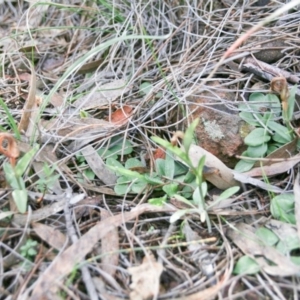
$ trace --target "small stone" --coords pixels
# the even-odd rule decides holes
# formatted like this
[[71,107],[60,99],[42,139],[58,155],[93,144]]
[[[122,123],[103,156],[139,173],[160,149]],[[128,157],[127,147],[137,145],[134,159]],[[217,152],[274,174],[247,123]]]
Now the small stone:
[[[221,85],[217,80],[209,84],[208,90],[201,93],[199,97],[191,99],[189,101],[194,103],[189,105],[189,110],[193,112],[190,118],[193,120],[198,117],[201,119],[196,129],[197,144],[217,157],[229,167],[233,168],[238,160],[234,156],[239,155],[246,149],[241,134],[246,123],[239,117],[237,110],[229,109],[226,105],[226,101],[232,102],[235,101],[235,91],[224,91],[224,87],[216,88]],[[209,86],[213,88],[213,92],[209,92]],[[219,100],[222,99],[223,103]]]

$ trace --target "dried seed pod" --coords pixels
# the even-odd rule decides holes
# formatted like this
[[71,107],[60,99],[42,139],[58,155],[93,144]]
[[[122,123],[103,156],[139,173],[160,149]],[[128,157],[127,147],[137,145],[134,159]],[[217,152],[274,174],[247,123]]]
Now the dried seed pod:
[[8,158],[9,158],[10,162],[12,166],[15,166],[16,160],[19,157],[20,153],[18,148],[17,143],[15,139],[11,134],[5,133],[0,133],[0,152]]
[[271,90],[276,93],[280,95],[280,98],[282,102],[287,102],[289,95],[288,85],[285,77],[274,77],[271,82]]

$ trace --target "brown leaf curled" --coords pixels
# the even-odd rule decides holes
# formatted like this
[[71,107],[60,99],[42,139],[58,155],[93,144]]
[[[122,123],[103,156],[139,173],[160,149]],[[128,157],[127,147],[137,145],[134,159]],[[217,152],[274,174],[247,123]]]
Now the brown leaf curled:
[[282,102],[286,102],[289,96],[289,94],[288,85],[285,77],[274,77],[271,82],[271,84],[270,86],[272,91],[280,95],[281,100]]
[[20,153],[15,139],[11,134],[5,133],[0,133],[0,153],[4,155],[9,159],[12,166],[15,166],[16,160],[19,156]]
[[118,109],[113,113],[111,115],[110,119],[112,123],[119,125],[123,125],[127,123],[129,119],[132,115],[133,108],[132,107],[128,105],[124,105],[124,106]]

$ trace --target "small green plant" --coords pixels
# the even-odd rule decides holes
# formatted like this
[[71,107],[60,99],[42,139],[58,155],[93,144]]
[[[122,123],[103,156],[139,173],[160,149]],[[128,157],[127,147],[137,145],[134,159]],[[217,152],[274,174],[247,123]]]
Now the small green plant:
[[235,274],[241,275],[245,275],[247,274],[249,275],[256,274],[260,271],[260,267],[256,261],[250,257],[246,255],[243,256],[239,258],[239,259],[235,265],[233,272]]
[[[290,142],[294,139],[295,135],[290,125],[290,121],[292,118],[295,100],[295,96],[297,87],[295,85],[289,92],[284,94],[284,97],[281,92],[282,104],[282,109],[279,98],[274,94],[251,93],[248,103],[243,103],[239,105],[240,112],[239,116],[250,125],[256,127],[256,128],[245,137],[244,141],[248,148],[242,155],[253,159],[244,159],[240,160],[235,167],[235,170],[241,172],[245,172],[251,169],[254,165],[256,161],[255,158],[261,158],[273,152],[277,149]],[[278,123],[276,120],[282,113],[284,125]]]
[[[117,160],[120,155],[128,155],[132,153],[133,149],[133,147],[130,141],[126,140],[124,140],[124,138],[120,136],[115,136],[110,139],[109,144],[99,149],[97,152],[102,159],[107,161],[109,159]],[[83,182],[86,180],[84,179],[93,180],[95,179],[95,174],[89,167],[82,153],[78,153],[76,156],[76,161],[79,169],[83,170],[82,172],[77,174],[77,179],[79,182]]]
[[[156,205],[161,205],[169,199],[174,198],[186,204],[188,208],[176,212],[170,217],[170,222],[174,222],[187,214],[196,213],[200,215],[201,221],[206,221],[210,232],[211,226],[207,211],[210,207],[206,206],[205,199],[207,192],[207,184],[203,179],[203,170],[205,162],[205,157],[201,158],[197,167],[194,167],[188,155],[189,149],[193,140],[194,131],[199,121],[199,118],[193,122],[184,135],[183,140],[183,150],[169,142],[157,137],[151,137],[155,142],[166,149],[166,159],[156,159],[155,164],[155,171],[150,172],[140,160],[136,158],[129,158],[123,166],[116,158],[109,158],[105,161],[109,168],[116,172],[118,178],[115,187],[115,193],[122,195],[129,193],[142,193],[150,190],[154,194],[159,194],[159,197],[155,197],[148,200],[149,203]],[[231,196],[238,191],[239,187],[233,187],[223,192],[214,204]]]
[[28,239],[25,244],[20,249],[21,252],[20,253],[23,257],[31,261],[33,261],[34,258],[37,254],[36,246],[38,245],[37,241],[33,241],[32,239]]
[[150,199],[149,201],[158,205],[165,202],[167,195],[171,196],[180,190],[184,193],[187,193],[193,191],[187,187],[193,185],[193,181],[195,177],[190,174],[185,175],[188,169],[178,162],[175,162],[171,153],[167,153],[166,159],[158,159],[155,161],[156,165],[156,172],[150,172],[142,162],[142,161],[136,158],[130,158],[126,160],[125,165],[122,165],[119,161],[114,158],[108,158],[106,162],[109,168],[115,171],[118,177],[115,187],[115,192],[120,195],[123,195],[127,193],[141,193],[150,187],[157,192],[162,191],[166,194],[162,197]]
[[[191,199],[187,199],[187,198],[180,194],[174,189],[172,195],[170,192],[167,196],[173,197],[182,202],[186,204],[189,208],[176,211],[170,218],[170,222],[174,222],[182,217],[187,214],[199,214],[200,218],[202,222],[206,221],[209,232],[211,232],[211,225],[210,220],[208,214],[208,206],[206,205],[205,198],[207,194],[207,184],[204,180],[203,175],[203,171],[205,164],[205,155],[200,159],[197,166],[195,167],[189,156],[189,150],[192,143],[195,129],[200,119],[196,119],[188,128],[184,134],[182,143],[183,147],[180,148],[172,143],[166,141],[158,137],[151,137],[154,141],[172,153],[187,165],[192,175],[195,176],[195,187],[191,196]],[[231,196],[239,190],[239,187],[232,187],[223,192],[220,196],[216,203]]]
[[59,174],[53,174],[56,168],[56,167],[54,164],[51,168],[48,163],[44,163],[43,170],[43,171],[39,176],[41,177],[36,181],[37,188],[41,193],[45,193],[47,190],[53,186],[55,182],[60,176]]
[[285,193],[287,194],[282,194],[275,197],[271,200],[271,204],[270,209],[271,213],[274,218],[286,223],[296,224],[295,213],[294,209],[295,205],[295,197],[293,193]]
[[33,262],[37,254],[37,252],[36,248],[38,244],[37,241],[35,241],[31,239],[27,239],[25,244],[24,245],[20,247],[20,252],[21,256],[25,258],[26,260],[21,263],[21,267],[23,271],[28,272],[32,268],[32,264],[29,262]]
[[15,203],[20,213],[25,213],[27,209],[28,194],[23,177],[22,177],[29,165],[32,159],[38,150],[40,146],[36,145],[20,159],[19,159],[15,167],[10,164],[11,163],[6,162],[3,164],[3,168],[5,175],[7,181],[13,190],[12,195]]
[[[3,100],[4,99],[0,98],[0,107],[2,107],[4,111],[6,116],[7,116],[7,120],[9,125],[13,131],[17,139],[20,139],[20,132],[19,132],[17,124],[14,117],[12,115],[9,109],[6,104]],[[2,132],[7,130],[2,130],[5,128],[1,127]]]

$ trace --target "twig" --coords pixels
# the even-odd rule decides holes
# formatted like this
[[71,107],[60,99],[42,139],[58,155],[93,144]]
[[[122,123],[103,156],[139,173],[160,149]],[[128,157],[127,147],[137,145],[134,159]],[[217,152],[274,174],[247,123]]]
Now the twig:
[[294,75],[287,71],[281,69],[275,66],[273,66],[269,64],[258,60],[251,57],[247,57],[242,64],[242,70],[250,72],[260,77],[269,81],[270,81],[275,77],[285,77],[289,82],[294,83],[299,83],[300,80],[298,76]]
[[[78,238],[74,227],[72,222],[70,208],[69,208],[71,197],[72,199],[72,191],[69,187],[66,191],[66,200],[64,209],[64,213],[66,222],[66,226],[68,234],[72,242],[73,243],[77,242]],[[88,293],[91,300],[98,300],[98,297],[96,289],[93,283],[93,281],[88,269],[88,267],[84,265],[80,267],[82,274],[82,278],[85,284]]]
[[232,55],[235,50],[244,42],[254,33],[262,27],[273,20],[294,7],[296,7],[296,5],[300,4],[300,0],[292,0],[292,1],[280,8],[265,18],[260,22],[256,25],[254,26],[243,35],[234,42],[225,53],[219,61],[215,66],[215,67],[207,78],[207,79],[203,81],[200,85],[201,86],[207,81],[212,78],[220,66],[224,63],[225,59]]

